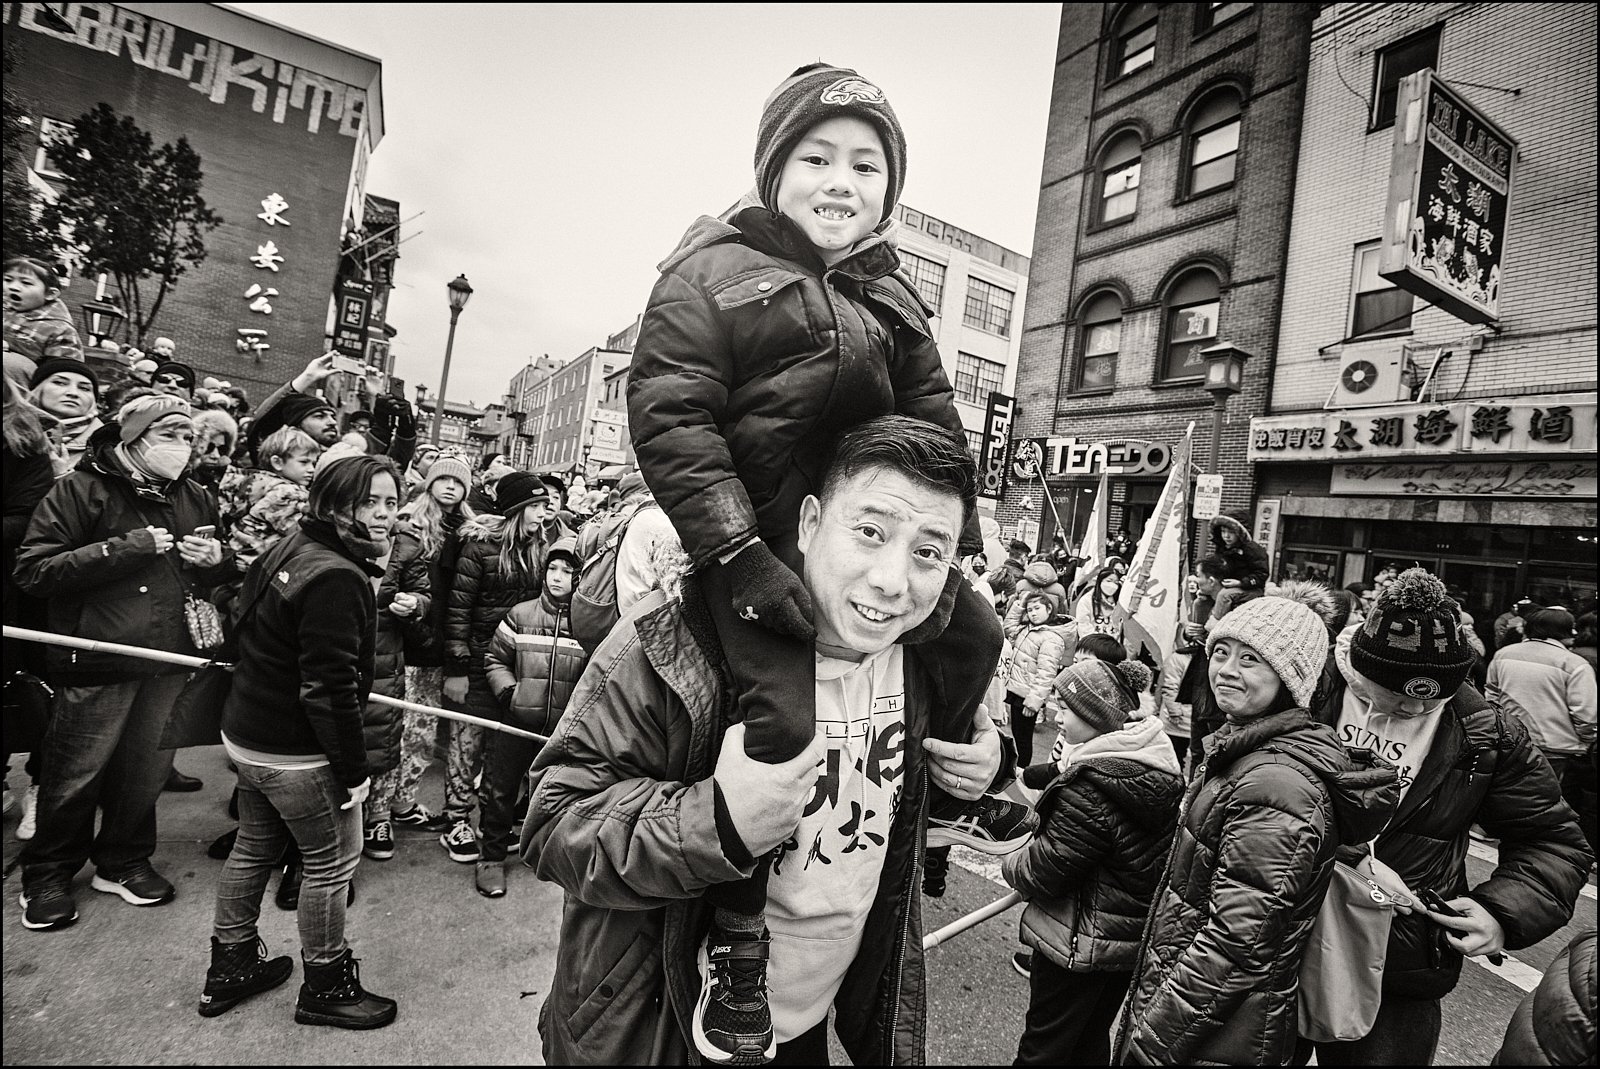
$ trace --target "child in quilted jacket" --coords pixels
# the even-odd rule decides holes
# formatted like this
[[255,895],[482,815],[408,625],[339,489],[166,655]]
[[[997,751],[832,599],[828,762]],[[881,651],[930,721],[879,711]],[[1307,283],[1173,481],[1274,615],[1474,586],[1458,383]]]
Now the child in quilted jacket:
[[1006,685],[1006,700],[1019,763],[1024,767],[1032,763],[1034,733],[1039,715],[1050,701],[1052,685],[1064,663],[1069,663],[1070,652],[1063,631],[1050,623],[1056,604],[1049,594],[1037,591],[1028,595],[1023,604],[1022,621],[1007,628],[1007,634],[1013,645],[1013,653]]
[[322,449],[307,433],[294,427],[283,427],[269,435],[258,451],[261,467],[248,472],[231,472],[219,491],[224,505],[224,520],[230,526],[229,545],[233,549],[241,577],[251,563],[296,528],[308,502],[308,487]]
[[1016,1060],[1017,1065],[1110,1065],[1110,1031],[1131,980],[1145,918],[1170,845],[1183,783],[1176,755],[1157,718],[1132,719],[1152,676],[1140,662],[1129,660],[1113,665],[1092,657],[1068,667],[1058,679],[1061,736],[1049,760],[1024,772],[1024,784],[1042,790],[1037,806],[1041,824],[1026,847],[1004,859],[1002,874],[1028,903],[1021,920],[1021,939],[1031,950],[1014,955],[1014,966],[1030,978],[1030,1002]]
[[[542,735],[552,735],[587,662],[587,654],[571,633],[571,598],[581,566],[574,537],[558,540],[547,553],[541,596],[514,605],[498,625],[485,655],[486,682],[506,712],[506,723]],[[496,898],[505,895],[505,861],[510,844],[515,798],[541,745],[531,739],[490,731],[484,745],[483,774],[479,793],[481,850],[475,873],[475,887],[482,896]]]

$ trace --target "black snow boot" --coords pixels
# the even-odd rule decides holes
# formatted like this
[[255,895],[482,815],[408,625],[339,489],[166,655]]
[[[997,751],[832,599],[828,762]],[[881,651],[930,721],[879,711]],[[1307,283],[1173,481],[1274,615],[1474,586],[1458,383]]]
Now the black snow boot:
[[348,948],[334,962],[323,965],[304,962],[305,980],[300,990],[295,1016],[297,1023],[312,1025],[325,1025],[354,1029],[370,1029],[382,1027],[394,1021],[397,1014],[397,1002],[365,991],[360,982],[357,961]]
[[266,958],[266,948],[260,939],[223,945],[214,935],[211,940],[211,962],[197,1010],[203,1017],[214,1017],[224,1013],[246,998],[279,986],[292,975],[292,958],[286,955],[271,959]]

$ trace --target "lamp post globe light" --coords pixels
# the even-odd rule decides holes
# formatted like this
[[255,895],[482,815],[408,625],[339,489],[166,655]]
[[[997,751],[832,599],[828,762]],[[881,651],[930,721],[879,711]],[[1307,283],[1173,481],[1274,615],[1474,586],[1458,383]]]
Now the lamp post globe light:
[[431,441],[435,446],[439,444],[449,374],[456,326],[460,314],[465,307],[473,291],[463,273],[447,283],[447,298],[450,311],[450,323],[446,350],[432,424]]
[[1220,474],[1220,457],[1221,437],[1228,397],[1242,390],[1243,368],[1251,354],[1231,344],[1220,341],[1200,351],[1206,363],[1205,389],[1213,395],[1214,401],[1211,445],[1208,460],[1210,474]]

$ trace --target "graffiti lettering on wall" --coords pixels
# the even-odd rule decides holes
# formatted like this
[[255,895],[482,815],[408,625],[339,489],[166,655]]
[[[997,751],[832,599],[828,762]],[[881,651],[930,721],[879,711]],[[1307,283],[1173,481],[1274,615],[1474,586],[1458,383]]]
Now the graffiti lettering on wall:
[[285,124],[291,110],[303,113],[307,131],[320,134],[326,118],[342,137],[358,137],[366,104],[366,91],[304,69],[272,59],[108,3],[73,3],[65,5],[65,20],[73,26],[72,32],[53,29],[37,17],[47,5],[36,3],[5,3],[5,27],[14,26],[116,57],[125,56],[135,65],[180,79],[215,104],[226,104],[231,90],[248,94],[253,112],[264,115],[270,107],[273,122]]

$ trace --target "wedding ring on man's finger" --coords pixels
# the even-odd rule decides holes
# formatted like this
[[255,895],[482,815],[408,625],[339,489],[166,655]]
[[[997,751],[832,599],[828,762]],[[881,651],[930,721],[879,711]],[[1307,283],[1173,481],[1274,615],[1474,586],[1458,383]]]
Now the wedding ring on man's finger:
[[963,779],[959,775],[955,777],[953,788],[953,791],[958,792],[962,789]]

